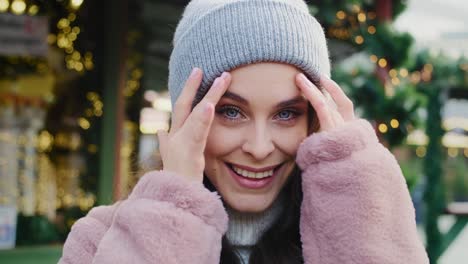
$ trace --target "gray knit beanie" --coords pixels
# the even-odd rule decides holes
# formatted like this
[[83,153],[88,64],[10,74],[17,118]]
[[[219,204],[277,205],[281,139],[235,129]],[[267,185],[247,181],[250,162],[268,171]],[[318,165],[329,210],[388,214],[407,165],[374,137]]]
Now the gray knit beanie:
[[310,78],[316,80],[320,73],[330,76],[330,64],[326,40],[322,27],[309,12],[306,3],[302,0],[192,0],[186,7],[182,17],[176,29],[173,41],[174,48],[171,55],[169,65],[169,80],[168,84],[172,105],[176,102],[192,69],[197,66],[204,71],[204,78],[193,103],[198,103],[207,92],[215,78],[225,71],[230,71],[240,66],[260,62],[279,62],[294,65]]

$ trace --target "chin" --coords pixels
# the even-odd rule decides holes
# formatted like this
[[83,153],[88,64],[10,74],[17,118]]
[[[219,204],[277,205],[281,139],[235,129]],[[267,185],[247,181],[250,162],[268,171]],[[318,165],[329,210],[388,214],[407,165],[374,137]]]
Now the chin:
[[245,194],[236,194],[235,197],[224,197],[225,203],[230,207],[235,210],[239,212],[252,213],[258,213],[264,211],[271,206],[275,197],[265,197],[265,195]]

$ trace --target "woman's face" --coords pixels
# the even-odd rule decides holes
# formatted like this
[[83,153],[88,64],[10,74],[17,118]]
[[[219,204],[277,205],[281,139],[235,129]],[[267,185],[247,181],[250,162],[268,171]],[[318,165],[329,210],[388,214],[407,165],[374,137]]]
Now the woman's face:
[[255,63],[231,71],[232,81],[230,87],[215,107],[215,117],[207,141],[205,152],[205,174],[214,185],[227,204],[238,211],[247,212],[259,212],[265,210],[271,205],[285,184],[295,165],[295,157],[300,142],[307,136],[308,116],[308,103],[296,86],[294,79],[299,70],[290,65],[275,63]]

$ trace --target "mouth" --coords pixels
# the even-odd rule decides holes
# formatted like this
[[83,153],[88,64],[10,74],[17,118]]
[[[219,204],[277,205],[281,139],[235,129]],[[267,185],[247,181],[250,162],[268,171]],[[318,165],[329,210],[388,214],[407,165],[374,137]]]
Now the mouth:
[[272,166],[261,168],[255,168],[229,163],[225,163],[228,168],[229,168],[231,172],[240,177],[246,178],[250,180],[260,180],[273,177],[279,169],[284,163]]

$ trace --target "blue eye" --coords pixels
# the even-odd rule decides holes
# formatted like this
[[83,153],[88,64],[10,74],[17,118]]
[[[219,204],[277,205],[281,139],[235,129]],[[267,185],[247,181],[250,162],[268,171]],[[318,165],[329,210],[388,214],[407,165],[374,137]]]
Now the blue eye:
[[241,118],[241,112],[239,108],[234,106],[228,105],[220,108],[217,112],[217,113],[221,115],[225,118],[228,119],[233,120]]
[[281,119],[288,119],[294,114],[291,111],[287,110],[283,111],[282,111],[278,113],[278,117]]
[[277,117],[282,121],[289,121],[293,119],[299,114],[294,111],[290,110],[283,110],[279,112],[278,111]]
[[225,114],[227,117],[232,118],[236,118],[239,113],[236,109],[232,109],[232,108],[230,109],[226,109]]

